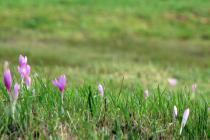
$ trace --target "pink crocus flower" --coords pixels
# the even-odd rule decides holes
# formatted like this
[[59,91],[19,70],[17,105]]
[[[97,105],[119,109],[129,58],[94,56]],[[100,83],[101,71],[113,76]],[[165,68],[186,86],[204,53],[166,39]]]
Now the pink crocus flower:
[[29,76],[31,71],[31,69],[30,65],[25,65],[21,66],[18,66],[18,71],[20,74],[22,78],[23,79]]
[[168,81],[168,83],[172,86],[176,86],[177,82],[177,79],[173,78],[169,78]]
[[192,92],[195,93],[197,89],[197,84],[195,83],[193,84],[192,85]]
[[6,68],[4,72],[3,77],[4,84],[8,92],[11,92],[12,78],[11,73],[9,68]]
[[29,89],[31,85],[31,77],[27,76],[25,79],[25,80],[26,85]]
[[101,96],[104,96],[104,89],[102,85],[103,84],[99,84],[98,86],[98,90]]
[[181,126],[180,131],[180,136],[182,132],[182,131],[185,126],[189,116],[190,111],[188,107],[184,112],[183,115]]
[[173,109],[173,116],[174,120],[175,120],[178,114],[178,110],[176,106],[174,106]]
[[20,86],[18,83],[15,83],[14,88],[13,94],[10,93],[11,108],[11,111],[13,119],[15,118],[14,115],[16,107],[16,102],[19,94]]
[[30,89],[31,83],[31,78],[30,77],[31,69],[30,65],[27,64],[27,57],[22,55],[19,56],[19,61],[18,72],[20,73],[22,80],[23,83],[24,81],[28,89],[29,87]]
[[19,58],[19,66],[21,67],[27,65],[27,57],[22,55],[20,55]]
[[20,88],[20,85],[17,83],[15,83],[14,88],[13,100],[16,101],[18,97]]
[[63,104],[64,100],[64,94],[63,94],[66,84],[66,76],[64,75],[59,76],[57,79],[56,79],[52,81],[53,85],[57,87],[58,87],[58,88],[62,94],[61,95],[61,105],[62,103],[61,110],[63,114],[64,112]]
[[149,93],[148,89],[144,91],[144,96],[146,100],[149,96]]
[[53,85],[59,88],[60,92],[63,93],[66,85],[66,76],[64,75],[59,76],[57,79],[56,79],[52,81]]

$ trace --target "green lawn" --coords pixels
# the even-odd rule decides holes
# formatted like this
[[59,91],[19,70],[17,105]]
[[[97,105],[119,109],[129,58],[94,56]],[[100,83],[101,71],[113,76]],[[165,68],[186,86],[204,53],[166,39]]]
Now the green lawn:
[[[112,130],[115,131],[117,138],[134,139],[140,135],[145,139],[153,138],[157,139],[162,137],[167,139],[171,138],[180,139],[177,132],[178,125],[168,128],[167,123],[171,121],[170,111],[175,103],[183,111],[187,105],[194,110],[187,129],[184,133],[185,138],[196,139],[209,138],[209,123],[207,130],[201,121],[198,128],[196,128],[197,122],[197,117],[205,117],[204,111],[210,102],[210,0],[204,0],[82,0],[6,0],[0,0],[0,61],[2,65],[5,60],[9,61],[14,74],[18,78],[17,73],[15,72],[18,61],[19,54],[27,55],[32,68],[32,76],[37,72],[43,81],[48,83],[49,89],[43,88],[39,82],[37,89],[40,93],[33,99],[28,94],[20,99],[19,112],[24,112],[30,110],[29,101],[22,100],[29,98],[38,104],[33,106],[37,112],[44,111],[40,115],[34,116],[28,112],[30,118],[18,118],[17,122],[22,131],[16,133],[31,139],[35,129],[42,135],[46,137],[50,136],[61,135],[60,128],[65,129],[66,133],[73,138],[90,139],[103,139],[109,138],[113,135]],[[65,108],[69,111],[70,116],[66,112],[64,117],[60,116],[59,112],[56,108],[60,101],[51,106],[53,98],[58,98],[49,80],[53,79],[57,76],[63,73],[67,75],[68,83],[66,98]],[[103,83],[107,90],[107,100],[110,100],[108,107],[108,112],[103,110],[104,105],[97,96],[96,89],[98,83]],[[1,112],[3,117],[1,124],[5,123],[1,128],[2,135],[6,136],[7,131],[5,129],[9,123],[7,119],[7,109],[2,101],[0,108],[5,110]],[[95,106],[100,106],[99,109],[95,109],[95,115],[91,116],[88,105],[85,100],[89,99],[89,85],[94,96],[93,101]],[[189,92],[193,83],[198,83],[197,100],[193,100],[187,101]],[[141,99],[143,92],[147,88],[152,91],[155,97],[151,97],[146,105],[145,100]],[[167,84],[167,78],[174,77],[178,79],[178,87],[172,88]],[[55,106],[54,116],[46,122],[40,125],[48,116]],[[160,110],[153,108],[156,100],[160,101]],[[165,94],[162,99],[156,98],[162,90]],[[177,97],[180,93],[187,94],[185,98],[181,99]],[[47,130],[46,135],[39,132],[43,127]],[[130,126],[133,122],[129,121],[137,121],[138,126]],[[119,92],[121,87],[123,88],[121,96],[118,100]],[[175,99],[170,103],[167,98],[168,96]],[[195,111],[197,101],[199,105],[198,111]],[[2,100],[6,103],[5,96],[1,95]],[[22,93],[27,93],[32,91],[23,90]],[[50,107],[43,108],[43,103]],[[201,132],[197,129],[203,126]],[[78,116],[82,116],[80,120],[77,120]],[[37,119],[35,123],[30,119]],[[95,123],[102,120],[102,124]],[[52,101],[47,103],[47,98]],[[203,104],[205,99],[208,104]],[[82,96],[75,95],[78,92]],[[181,121],[181,113],[178,120]],[[128,96],[135,93],[138,95]],[[107,115],[107,118],[100,117]],[[23,106],[22,102],[27,102]],[[30,128],[26,132],[26,127]],[[160,91],[156,88],[161,87]],[[179,102],[183,102],[182,104],[178,105]],[[56,128],[52,127],[56,124]],[[90,128],[91,132],[87,132]],[[129,113],[134,114],[129,116]],[[78,112],[74,113],[76,109]]]

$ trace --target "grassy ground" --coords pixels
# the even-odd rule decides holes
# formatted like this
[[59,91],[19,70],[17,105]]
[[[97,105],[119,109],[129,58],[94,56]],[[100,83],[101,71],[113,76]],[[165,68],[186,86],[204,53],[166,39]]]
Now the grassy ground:
[[[66,100],[65,108],[69,111],[70,119],[67,113],[62,118],[59,113],[56,109],[54,116],[41,126],[42,121],[46,119],[54,107],[58,109],[59,101],[50,107],[53,99],[58,97],[50,92],[55,92],[49,84],[49,89],[44,88],[40,85],[36,89],[41,92],[33,99],[28,94],[19,101],[23,103],[25,98],[30,98],[33,102],[37,102],[34,107],[37,112],[44,111],[41,114],[17,119],[17,123],[22,131],[17,133],[31,138],[36,129],[41,135],[49,136],[58,134],[60,129],[65,129],[66,133],[74,138],[83,138],[98,139],[114,135],[119,138],[129,138],[141,135],[144,138],[154,138],[161,137],[170,139],[171,137],[180,138],[177,134],[179,125],[171,126],[166,125],[171,122],[169,113],[172,107],[175,102],[182,112],[186,106],[190,106],[193,110],[196,107],[194,102],[198,102],[200,110],[192,112],[192,116],[187,129],[184,133],[185,138],[206,138],[207,129],[196,130],[201,127],[205,129],[204,124],[200,124],[196,122],[196,118],[205,117],[205,109],[204,101],[195,100],[185,101],[188,97],[181,99],[174,97],[176,101],[170,102],[165,98],[172,96],[177,96],[182,91],[183,95],[189,91],[192,83],[198,83],[198,90],[197,94],[198,98],[205,98],[208,105],[210,100],[210,80],[208,76],[210,73],[210,46],[210,1],[206,0],[191,0],[185,1],[177,0],[160,1],[152,0],[148,1],[130,0],[108,0],[104,1],[84,0],[61,1],[57,0],[36,0],[36,2],[31,0],[6,1],[0,0],[0,61],[10,60],[12,68],[17,64],[17,59],[20,53],[27,55],[32,66],[32,74],[37,73],[45,82],[64,72],[68,77],[68,89],[66,95]],[[88,103],[83,101],[88,99],[90,92],[88,88],[90,85],[92,93],[96,96],[95,89],[99,82],[104,84],[107,90],[107,100],[110,100],[107,112],[103,110],[103,101],[99,101],[99,96],[90,101],[99,106],[91,116]],[[145,88],[150,88],[154,96],[163,96],[163,100],[156,97],[151,97],[146,105],[141,97]],[[5,135],[6,131],[5,129],[9,122],[5,123],[7,118],[7,109],[3,103],[1,106],[3,117],[2,125],[5,122],[1,132]],[[168,86],[166,79],[170,77],[174,77],[178,79],[178,83],[177,87],[172,89]],[[31,106],[25,106],[20,103],[19,108],[19,112],[23,112],[30,109]],[[153,106],[156,100],[161,100],[162,104],[159,110]],[[158,85],[165,91],[166,95],[159,95]],[[122,97],[117,99],[121,86],[123,84]],[[47,130],[46,135],[40,131],[41,127]],[[49,111],[41,105],[44,103],[49,106]],[[74,94],[78,90],[80,96]],[[22,91],[22,94],[27,93],[30,91]],[[172,91],[176,95],[169,95]],[[52,100],[48,104],[46,99]],[[78,116],[82,116],[80,120],[77,120]],[[50,93],[43,97],[45,92]],[[37,119],[37,122],[33,122],[32,119]],[[135,95],[128,98],[131,93]],[[135,113],[129,117],[129,113]],[[178,120],[181,121],[181,113]],[[101,118],[101,116],[107,116],[107,118]],[[124,131],[125,125],[129,125]],[[184,104],[177,104],[182,101]],[[6,100],[3,96],[1,100]],[[130,104],[132,99],[134,104]],[[166,105],[171,106],[166,109]],[[206,117],[201,120],[206,121]],[[22,122],[27,120],[27,124]],[[98,124],[101,120],[103,124]],[[30,128],[26,131],[26,126]],[[116,106],[113,105],[116,100]],[[199,127],[195,130],[197,124]],[[146,126],[151,119],[152,121]]]
[[[205,99],[200,98],[194,99],[190,99],[191,92],[184,90],[166,90],[158,88],[150,89],[151,95],[146,101],[143,95],[143,89],[137,84],[130,88],[123,86],[116,88],[106,88],[105,96],[101,97],[97,91],[96,87],[91,85],[90,83],[86,83],[77,88],[73,87],[68,88],[64,93],[64,112],[62,112],[60,93],[52,86],[51,81],[43,82],[37,77],[34,81],[32,88],[36,90],[34,92],[23,87],[20,93],[16,108],[15,119],[10,118],[10,107],[8,95],[3,86],[1,85],[2,94],[1,95],[2,102],[0,103],[1,115],[1,137],[4,139],[14,138],[33,139],[208,139],[209,135],[208,112],[208,107]],[[190,108],[190,115],[186,126],[183,131],[182,136],[179,135],[179,131],[183,113],[187,106]],[[178,116],[175,122],[172,118],[172,110],[174,105],[177,105],[178,109]]]

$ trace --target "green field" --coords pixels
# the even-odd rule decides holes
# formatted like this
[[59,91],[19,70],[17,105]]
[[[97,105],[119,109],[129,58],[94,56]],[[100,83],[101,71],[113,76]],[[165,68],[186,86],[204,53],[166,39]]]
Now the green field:
[[[210,0],[204,0],[87,0],[6,0],[0,0],[0,61],[2,65],[5,60],[9,61],[16,81],[19,77],[16,71],[19,54],[27,55],[29,63],[32,68],[32,75],[39,74],[38,79],[33,79],[33,87],[37,92],[35,98],[29,93],[33,92],[26,89],[22,90],[18,103],[16,126],[17,130],[13,132],[9,126],[14,125],[8,117],[8,102],[5,89],[1,83],[0,97],[2,101],[0,105],[1,112],[0,125],[1,138],[13,138],[17,136],[24,139],[39,139],[54,138],[60,139],[64,135],[68,137],[63,139],[157,139],[210,139],[209,113],[207,111],[210,101]],[[61,74],[66,74],[68,81],[64,102],[65,114],[59,113],[60,103],[58,93],[50,81]],[[178,136],[183,109],[190,107],[191,115],[182,136]],[[172,107],[176,104],[180,113],[176,124],[170,125]],[[102,83],[105,87],[106,98],[102,99],[97,95],[97,83]],[[196,93],[196,99],[190,99],[190,91],[192,83],[198,83],[198,89]],[[174,88],[170,87],[166,81],[171,77],[175,77],[178,81],[178,85]],[[148,88],[152,95],[146,102],[143,97],[143,91]],[[36,133],[40,135],[35,137]]]

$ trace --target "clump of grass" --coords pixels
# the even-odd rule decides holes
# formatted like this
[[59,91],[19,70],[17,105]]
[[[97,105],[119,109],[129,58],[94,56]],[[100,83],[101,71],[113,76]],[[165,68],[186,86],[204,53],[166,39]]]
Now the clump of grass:
[[[51,81],[44,81],[39,77],[33,78],[33,83],[31,89],[24,87],[21,89],[19,98],[17,102],[14,118],[9,117],[8,111],[10,106],[7,93],[1,82],[0,87],[1,94],[0,113],[1,118],[0,125],[0,133],[2,138],[15,138],[32,139],[36,138],[40,139],[53,138],[62,138],[66,139],[70,138],[89,139],[110,139],[114,138],[125,139],[173,139],[171,138],[180,139],[207,139],[210,137],[208,133],[210,129],[208,123],[208,105],[206,100],[200,97],[192,100],[190,97],[192,95],[186,90],[165,89],[164,90],[158,87],[150,91],[150,96],[145,99],[144,96],[143,89],[137,85],[133,85],[134,88],[127,87],[123,85],[116,88],[107,87],[103,96],[98,92],[97,85],[93,85],[90,83],[86,83],[78,87],[67,87],[64,93],[64,104],[60,99],[60,92],[52,85]],[[187,107],[189,107],[191,112],[187,123],[183,130],[182,135],[179,135],[179,131],[182,119],[182,114]],[[173,116],[173,106],[176,105],[178,109],[178,115],[175,122]],[[63,104],[64,112],[60,109]]]

